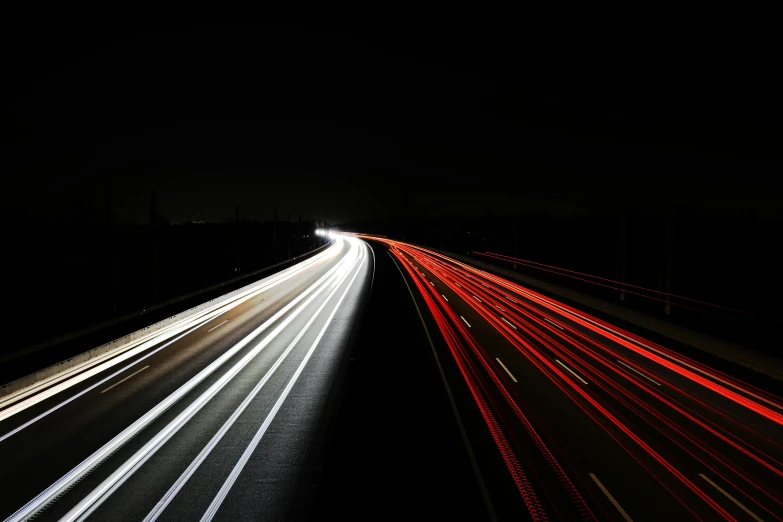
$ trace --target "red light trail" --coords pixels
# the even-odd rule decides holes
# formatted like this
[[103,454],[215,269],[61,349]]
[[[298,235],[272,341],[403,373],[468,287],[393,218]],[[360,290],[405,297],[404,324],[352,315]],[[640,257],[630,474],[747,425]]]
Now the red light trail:
[[[412,280],[435,321],[533,519],[595,519],[593,511],[575,485],[573,467],[563,467],[557,455],[520,403],[520,395],[505,375],[518,382],[511,372],[473,332],[477,322],[488,324],[519,354],[512,364],[528,364],[537,369],[697,519],[706,512],[726,520],[738,520],[737,507],[755,519],[779,519],[783,509],[783,447],[780,443],[783,423],[783,402],[780,398],[602,320],[513,282],[427,249],[387,239],[372,238],[386,243],[395,259]],[[725,490],[702,473],[692,473],[690,467],[705,472],[725,486]],[[467,319],[454,310],[456,305],[474,314]],[[624,517],[629,517],[600,485]]]

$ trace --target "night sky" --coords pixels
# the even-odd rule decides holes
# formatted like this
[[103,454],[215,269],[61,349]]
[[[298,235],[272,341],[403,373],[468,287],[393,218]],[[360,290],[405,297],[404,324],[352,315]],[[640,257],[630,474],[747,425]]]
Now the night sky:
[[772,43],[763,32],[722,25],[710,31],[645,29],[630,24],[620,33],[593,29],[534,32],[535,20],[520,24],[500,21],[487,25],[444,24],[339,26],[313,25],[170,26],[147,29],[139,26],[19,25],[4,34],[4,183],[0,203],[4,220],[98,223],[104,218],[105,193],[110,190],[117,222],[148,222],[150,191],[156,191],[160,212],[171,221],[230,219],[239,204],[245,217],[267,220],[277,208],[281,217],[315,217],[335,224],[358,219],[498,214],[540,211],[562,216],[632,207],[683,207],[707,213],[781,219],[779,87]]

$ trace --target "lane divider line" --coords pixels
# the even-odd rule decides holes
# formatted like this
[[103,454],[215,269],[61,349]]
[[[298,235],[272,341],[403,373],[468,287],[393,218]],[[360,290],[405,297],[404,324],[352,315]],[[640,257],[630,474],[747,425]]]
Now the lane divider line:
[[627,513],[620,505],[617,501],[605,487],[600,481],[595,474],[589,472],[589,475],[622,516],[626,522],[633,522],[629,515]]
[[717,490],[725,496],[755,520],[759,522],[763,522],[763,520],[756,515],[740,502],[735,498],[710,479],[703,474],[699,474],[700,478],[701,477]]
[[625,363],[620,360],[617,360],[617,362],[632,371],[649,381],[658,386],[661,384],[657,382],[629,365]]
[[345,291],[333,309],[322,328],[303,359],[269,413],[238,461],[216,496],[202,517],[200,522],[208,522],[212,520],[261,440],[265,433],[301,375],[304,369],[327,330],[356,278],[361,273],[357,270]]
[[[6,519],[6,522],[26,520],[43,510],[94,469],[187,394],[249,343],[287,313],[306,297],[317,289],[322,290],[342,264],[342,260],[328,272],[265,322],[213,362],[121,432]],[[307,304],[303,305],[290,315],[257,346],[264,346],[301,312]],[[196,409],[198,401],[220,384],[233,376],[230,369],[198,399],[187,408],[178,418]],[[90,499],[86,498],[70,511],[74,513],[79,507],[88,508],[91,503]],[[97,498],[101,495],[95,489],[90,496]],[[161,431],[154,438],[162,437]],[[123,470],[116,470],[113,476]],[[234,367],[246,360],[247,356]]]
[[408,290],[426,335],[443,384],[447,394],[451,408],[456,420],[470,463],[479,486],[486,509],[491,522],[497,522],[497,517],[486,487],[486,485],[480,470],[463,422],[444,372],[443,368],[431,337],[430,333],[415,297],[399,264],[391,253],[387,252],[400,274],[402,279]]
[[[352,269],[355,263],[346,270],[343,263],[348,259],[347,255],[335,268],[329,272],[329,276],[311,296],[287,317],[257,345],[164,428],[67,513],[59,522],[68,522],[85,520],[162,446],[197,413],[270,343],[311,303],[328,287],[335,281],[342,282]],[[346,276],[338,268],[344,269]]]
[[449,301],[448,299],[445,295],[441,294],[445,301],[446,299],[447,303]]
[[[28,392],[32,395],[11,406],[0,411],[0,421],[5,419],[57,394],[133,357],[178,334],[196,324],[200,325],[230,310],[293,277],[314,264],[308,260],[302,266],[291,272],[281,274],[233,297],[229,301],[217,304],[201,312],[195,316],[185,319],[169,327],[145,341],[138,344],[131,343],[127,348],[96,358],[97,362],[91,361],[86,362],[84,367],[79,370],[75,369],[62,375],[73,375],[57,383],[52,382],[47,389],[35,392]],[[321,260],[330,258],[340,252],[342,248],[330,253],[334,246],[311,259]],[[18,399],[27,391],[21,390]],[[2,400],[10,402],[11,398],[6,398]],[[55,378],[60,379],[60,375]]]
[[462,316],[460,316],[460,317],[465,324],[470,328],[472,328],[472,327],[468,321]]
[[247,289],[223,302],[218,303],[189,317],[185,318],[159,331],[144,336],[121,347],[87,361],[65,372],[55,375],[0,399],[0,415],[4,415],[7,407],[11,404],[22,400],[26,397],[40,393],[47,388],[54,386],[65,380],[70,380],[82,372],[99,364],[105,364],[119,355],[140,345],[144,345],[149,348],[160,342],[164,342],[184,330],[197,323],[201,325],[265,291],[322,261],[336,256],[340,249],[337,242],[332,247],[311,258],[260,281],[257,285]]
[[200,323],[180,335],[143,356],[75,395],[40,414],[14,429],[0,436],[0,442],[10,437],[41,419],[53,412],[65,406],[85,394],[102,385],[153,355],[163,349],[184,337],[194,330],[200,327]]
[[134,376],[150,367],[149,365],[146,366],[140,369],[109,387],[100,392],[102,394],[108,391],[122,383],[126,381]]
[[289,344],[287,348],[270,368],[218,431],[179,477],[145,518],[143,522],[154,522],[162,513],[216,446],[257,395],[309,329],[338,290],[345,279],[347,274],[331,292],[297,335]]
[[504,364],[499,358],[496,358],[497,362],[501,365],[506,372],[515,383],[518,382],[516,378],[514,376],[508,369]]
[[213,331],[214,330],[218,328],[224,324],[228,322],[228,320],[226,320],[208,330],[208,333]]
[[518,328],[513,324],[509,321],[507,320],[503,317],[501,317],[501,319],[514,329],[517,330]]
[[587,385],[587,381],[586,381],[558,359],[555,359],[555,361],[569,372],[584,384]]
[[561,330],[563,330],[563,327],[553,322],[548,319],[544,318],[544,320],[548,322],[554,326],[560,329]]

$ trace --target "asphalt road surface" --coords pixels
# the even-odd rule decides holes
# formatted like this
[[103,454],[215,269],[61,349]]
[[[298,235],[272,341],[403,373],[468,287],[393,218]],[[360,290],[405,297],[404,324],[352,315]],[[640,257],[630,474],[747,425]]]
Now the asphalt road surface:
[[173,326],[140,345],[25,394],[15,394],[0,400],[0,515],[10,520],[228,520],[279,519],[284,516],[329,388],[372,282],[373,253],[361,239],[337,236],[333,245],[314,257],[264,279],[229,301]]
[[[343,519],[596,520],[781,520],[783,513],[783,401],[774,394],[594,316],[515,283],[424,248],[378,238],[374,252],[359,237],[335,236],[334,244],[319,255],[262,280],[238,295],[114,354],[30,390],[0,399],[0,514],[10,520],[217,520]],[[361,328],[357,319],[369,309]]]
[[491,434],[495,458],[505,464],[506,487],[500,484],[491,456],[478,461],[498,518],[546,520],[780,520],[783,515],[783,399],[660,345],[515,283],[429,250],[380,238],[389,247],[386,255],[392,257],[410,290],[438,351],[476,453],[486,452],[486,433]]

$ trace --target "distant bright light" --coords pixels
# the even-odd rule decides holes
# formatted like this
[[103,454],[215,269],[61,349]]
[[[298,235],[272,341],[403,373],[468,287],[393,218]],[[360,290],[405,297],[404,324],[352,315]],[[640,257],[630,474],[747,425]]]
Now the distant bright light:
[[319,228],[315,230],[315,234],[321,236],[327,236],[331,238],[334,238],[335,236],[333,232],[331,230]]

